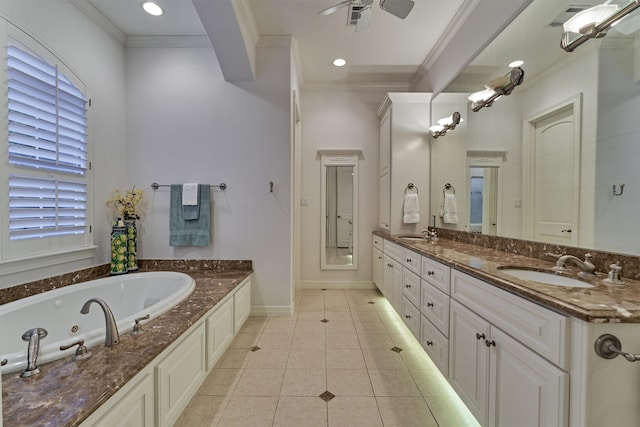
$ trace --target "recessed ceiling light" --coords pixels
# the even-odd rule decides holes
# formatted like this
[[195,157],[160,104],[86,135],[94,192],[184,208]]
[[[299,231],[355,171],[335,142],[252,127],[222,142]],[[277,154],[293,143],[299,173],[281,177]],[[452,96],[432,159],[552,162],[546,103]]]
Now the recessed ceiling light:
[[524,61],[520,60],[516,60],[512,62],[507,65],[511,68],[518,67],[524,64]]
[[146,1],[142,3],[142,8],[149,14],[155,16],[159,16],[163,14],[163,10],[157,3],[150,1]]
[[336,58],[335,60],[334,58],[333,64],[334,66],[341,67],[345,65],[346,64],[346,60],[341,58]]

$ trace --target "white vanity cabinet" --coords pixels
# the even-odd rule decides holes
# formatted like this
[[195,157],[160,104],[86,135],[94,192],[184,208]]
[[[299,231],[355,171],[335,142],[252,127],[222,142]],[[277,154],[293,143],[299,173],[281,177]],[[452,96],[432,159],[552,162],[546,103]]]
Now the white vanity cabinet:
[[383,240],[381,237],[374,235],[372,239],[372,270],[373,282],[376,287],[382,292],[383,280],[384,262],[383,251]]
[[[418,232],[427,227],[429,212],[430,174],[429,167],[430,161],[429,136],[425,131],[430,125],[430,105],[431,93],[388,93],[378,110],[380,138],[379,144],[379,224],[380,228],[394,234]],[[417,224],[403,224],[403,202],[404,192],[410,182],[417,186],[421,211],[421,221]]]
[[385,296],[389,301],[397,313],[402,313],[402,301],[403,269],[402,254],[403,256],[403,247],[384,239],[384,253],[383,292]]
[[566,362],[567,343],[569,323],[566,317],[508,293],[463,273],[453,270],[451,278],[450,344],[449,359],[449,381],[460,397],[482,425],[496,426],[525,425],[544,427],[551,426],[567,426],[569,419],[569,373],[559,366]]

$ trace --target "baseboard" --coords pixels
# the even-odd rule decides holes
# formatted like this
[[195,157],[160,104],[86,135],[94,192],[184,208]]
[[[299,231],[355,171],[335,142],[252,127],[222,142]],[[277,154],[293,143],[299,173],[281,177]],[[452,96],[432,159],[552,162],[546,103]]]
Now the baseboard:
[[251,310],[251,316],[291,316],[294,312],[294,308],[291,306],[270,306],[256,305],[252,305]]
[[300,289],[374,289],[375,287],[372,281],[300,281]]

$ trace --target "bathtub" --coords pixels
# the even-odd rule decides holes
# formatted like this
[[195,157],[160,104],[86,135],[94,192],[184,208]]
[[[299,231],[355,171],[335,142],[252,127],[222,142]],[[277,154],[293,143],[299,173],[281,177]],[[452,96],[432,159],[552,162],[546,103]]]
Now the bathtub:
[[22,340],[22,334],[28,330],[38,327],[46,329],[49,334],[40,341],[38,365],[74,354],[76,347],[61,352],[59,347],[84,338],[87,348],[104,344],[105,334],[105,320],[103,310],[96,304],[92,304],[88,314],[81,314],[80,310],[85,302],[92,298],[101,298],[110,306],[117,323],[120,335],[130,332],[136,318],[150,315],[151,319],[167,311],[190,295],[195,287],[195,281],[187,274],[175,272],[143,272],[98,279],[61,288],[5,304],[0,306],[0,359],[7,359],[8,363],[2,369],[2,373],[21,371],[27,367],[27,351],[28,343]]

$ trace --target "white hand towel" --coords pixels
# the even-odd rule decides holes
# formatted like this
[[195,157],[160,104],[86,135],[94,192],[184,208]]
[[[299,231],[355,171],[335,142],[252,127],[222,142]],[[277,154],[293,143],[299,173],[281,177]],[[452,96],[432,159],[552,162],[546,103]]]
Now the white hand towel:
[[182,205],[187,206],[198,205],[198,183],[185,183],[182,187]]
[[404,201],[404,211],[403,222],[408,224],[412,223],[416,223],[420,222],[420,212],[418,194],[416,193],[409,193],[405,194]]
[[457,207],[457,202],[455,194],[445,194],[442,207],[442,217],[444,223],[453,224],[457,224],[458,220]]

